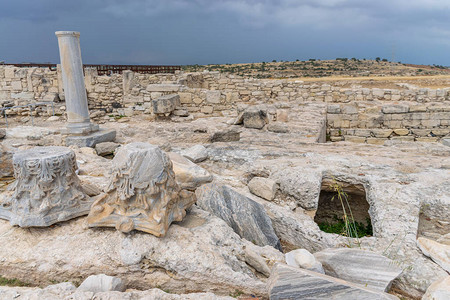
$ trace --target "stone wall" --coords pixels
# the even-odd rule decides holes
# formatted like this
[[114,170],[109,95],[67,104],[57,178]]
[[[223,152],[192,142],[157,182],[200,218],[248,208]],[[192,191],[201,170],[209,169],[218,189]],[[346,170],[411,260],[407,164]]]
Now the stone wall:
[[[85,83],[92,117],[107,119],[110,115],[129,116],[137,113],[152,114],[152,100],[167,94],[177,93],[180,97],[181,105],[173,114],[183,117],[190,115],[195,118],[206,116],[229,116],[236,115],[239,104],[261,104],[288,103],[292,105],[310,102],[328,102],[328,133],[332,141],[345,139],[356,141],[374,142],[370,138],[421,139],[434,140],[448,133],[450,118],[450,88],[440,89],[418,89],[401,87],[397,89],[361,88],[356,87],[346,88],[337,82],[332,85],[325,83],[288,80],[249,79],[217,72],[162,74],[142,74],[126,71],[122,74],[114,74],[110,76],[98,76],[95,69],[85,69]],[[58,113],[62,113],[64,109],[64,97],[60,77],[60,72],[42,68],[20,68],[8,66],[0,66],[0,106],[21,105],[41,101],[55,101]],[[10,115],[25,113],[18,110],[7,110]],[[390,134],[380,131],[386,129],[393,130]],[[398,129],[409,129],[407,134],[403,131]],[[48,113],[43,109],[42,114]]]

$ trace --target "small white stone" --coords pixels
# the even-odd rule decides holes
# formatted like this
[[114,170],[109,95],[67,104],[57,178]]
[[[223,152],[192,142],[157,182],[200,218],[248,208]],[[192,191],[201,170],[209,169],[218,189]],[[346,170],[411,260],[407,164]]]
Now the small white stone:
[[325,274],[322,265],[308,250],[304,249],[296,249],[285,254],[286,263],[291,266],[297,267],[309,270],[320,273]]

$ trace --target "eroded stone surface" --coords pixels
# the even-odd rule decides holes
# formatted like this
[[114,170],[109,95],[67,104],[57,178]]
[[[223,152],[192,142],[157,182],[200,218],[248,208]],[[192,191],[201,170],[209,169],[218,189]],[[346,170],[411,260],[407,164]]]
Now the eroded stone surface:
[[380,292],[358,285],[318,273],[281,264],[277,264],[272,271],[268,287],[271,300],[294,299],[382,299],[399,299],[392,295]]
[[403,270],[395,264],[395,262],[383,256],[370,251],[366,251],[358,249],[351,249],[339,248],[337,249],[326,249],[314,254],[317,260],[321,262],[326,274],[335,277],[366,286],[373,289],[388,292],[392,282]]
[[273,229],[271,221],[265,212],[263,206],[237,192],[228,186],[218,185],[214,183],[210,183],[202,186],[196,190],[197,200],[197,204],[203,209],[211,212],[222,219],[238,233],[242,237],[260,246],[269,245],[281,250],[280,242]]
[[420,249],[423,253],[425,255],[429,257],[446,271],[450,273],[450,245],[445,245],[429,239],[420,236],[417,240],[417,244]]
[[23,227],[40,226],[48,226],[57,222],[64,221],[87,214],[93,200],[85,194],[75,173],[77,168],[75,152],[65,147],[49,146],[51,147],[38,147],[17,152],[13,156],[14,171],[16,180],[12,185],[13,193],[12,197],[0,204],[0,217],[10,220],[11,224]]
[[113,227],[123,232],[129,232],[135,229],[150,233],[157,236],[164,236],[173,221],[181,221],[186,214],[186,210],[195,202],[194,194],[185,190],[182,191],[176,182],[171,162],[167,155],[157,146],[146,143],[132,143],[120,148],[113,160],[112,174],[109,185],[104,195],[93,204],[88,217],[89,226],[94,227],[106,226]]

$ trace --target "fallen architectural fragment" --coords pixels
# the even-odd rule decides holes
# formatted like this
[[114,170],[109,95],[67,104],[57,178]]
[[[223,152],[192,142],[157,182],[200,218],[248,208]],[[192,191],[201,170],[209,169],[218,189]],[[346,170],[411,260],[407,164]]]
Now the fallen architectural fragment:
[[181,221],[185,215],[187,210],[195,201],[194,193],[181,189],[175,181],[175,176],[170,159],[159,147],[146,143],[132,143],[120,148],[113,160],[112,174],[109,185],[105,194],[93,204],[88,217],[89,227],[99,227],[103,226],[114,227],[121,232],[129,232],[135,229],[150,233],[156,236],[164,236],[173,221]]
[[75,154],[71,149],[64,147],[50,146],[48,147],[37,147],[15,153],[13,157],[14,172],[16,180],[13,184],[13,196],[0,205],[0,218],[10,220],[11,224],[23,227],[42,226],[48,226],[61,221],[65,221],[79,216],[88,214],[92,200],[83,192],[80,181],[75,172],[77,168]]
[[402,270],[395,262],[388,258],[374,252],[357,249],[339,248],[333,249],[329,248],[313,254],[317,260],[321,262],[326,274],[335,277],[363,285],[373,289],[388,292],[393,280],[401,274]]
[[202,186],[196,190],[197,200],[197,205],[201,208],[212,213],[225,221],[237,233],[242,237],[260,246],[270,245],[277,249],[281,250],[281,244],[273,229],[271,221],[265,212],[262,205],[244,196],[227,186],[210,183]]
[[281,264],[277,264],[273,269],[269,282],[269,294],[271,300],[292,299],[382,299],[399,299],[392,295],[367,288],[366,287],[341,280],[322,274]]

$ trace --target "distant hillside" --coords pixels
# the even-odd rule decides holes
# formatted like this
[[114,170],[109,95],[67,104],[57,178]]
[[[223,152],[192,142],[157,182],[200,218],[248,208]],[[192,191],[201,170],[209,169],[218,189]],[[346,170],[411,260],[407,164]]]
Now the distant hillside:
[[311,59],[307,61],[277,62],[269,62],[242,64],[202,65],[190,65],[182,67],[184,70],[192,72],[205,70],[227,72],[238,75],[247,77],[264,78],[287,78],[310,77],[351,76],[349,77],[374,76],[410,76],[433,75],[450,75],[450,68],[442,66],[414,65],[410,64],[394,63],[379,59],[375,60],[365,60],[341,58],[335,60],[319,60]]

